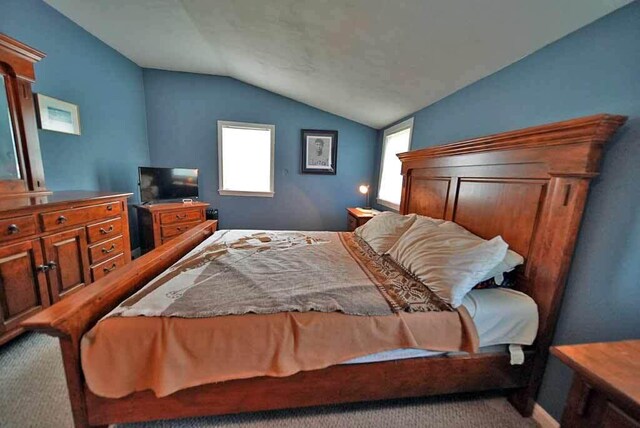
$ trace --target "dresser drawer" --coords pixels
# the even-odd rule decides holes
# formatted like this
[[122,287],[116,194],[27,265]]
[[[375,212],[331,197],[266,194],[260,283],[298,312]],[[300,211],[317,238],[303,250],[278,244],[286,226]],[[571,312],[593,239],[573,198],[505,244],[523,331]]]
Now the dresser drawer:
[[122,230],[122,218],[114,218],[101,222],[97,223],[87,226],[87,234],[89,243],[93,243],[115,237],[121,234]]
[[202,210],[198,209],[193,209],[191,210],[177,211],[173,212],[161,213],[160,216],[160,223],[163,225],[179,223],[186,223],[196,221],[203,221]]
[[183,233],[201,223],[199,222],[193,222],[191,223],[177,224],[175,225],[161,226],[161,238],[167,238],[172,237]]
[[105,218],[119,215],[122,211],[122,206],[120,202],[112,202],[103,204],[44,213],[40,215],[44,231],[53,231],[62,229],[73,225],[77,225]]
[[111,257],[116,254],[123,252],[124,248],[124,244],[123,237],[120,235],[115,238],[96,244],[90,246],[89,250],[91,262],[93,264],[100,262]]
[[33,216],[23,216],[0,220],[0,241],[6,241],[30,236],[37,233],[37,228],[35,220]]
[[94,282],[101,278],[116,270],[125,265],[125,259],[122,253],[115,256],[96,265],[91,267],[91,273]]

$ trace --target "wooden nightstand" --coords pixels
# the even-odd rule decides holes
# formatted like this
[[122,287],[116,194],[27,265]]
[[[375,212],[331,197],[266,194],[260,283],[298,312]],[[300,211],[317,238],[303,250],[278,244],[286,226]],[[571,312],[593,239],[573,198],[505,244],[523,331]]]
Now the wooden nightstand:
[[551,353],[574,370],[574,379],[563,414],[561,423],[561,427],[599,427],[640,428],[640,360],[638,356],[640,352],[640,339],[615,342],[583,344],[551,347]]
[[190,203],[160,203],[149,205],[137,205],[138,223],[140,234],[140,244],[142,253],[149,251],[171,240],[195,226],[205,221],[205,211],[209,204],[201,202],[192,202]]
[[348,230],[351,231],[355,230],[358,227],[364,224],[372,218],[378,212],[362,211],[357,208],[347,208],[348,216]]

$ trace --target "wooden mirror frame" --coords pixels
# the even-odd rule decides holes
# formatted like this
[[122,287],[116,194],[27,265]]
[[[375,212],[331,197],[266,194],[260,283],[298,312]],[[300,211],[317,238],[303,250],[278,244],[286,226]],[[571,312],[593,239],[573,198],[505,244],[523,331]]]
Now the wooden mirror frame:
[[20,179],[10,179],[0,180],[0,197],[18,195],[34,192],[42,193],[47,191],[45,183],[43,166],[38,135],[34,101],[31,85],[35,82],[34,64],[44,58],[45,54],[22,43],[0,32],[0,74],[4,75],[8,102],[17,154],[20,175]]

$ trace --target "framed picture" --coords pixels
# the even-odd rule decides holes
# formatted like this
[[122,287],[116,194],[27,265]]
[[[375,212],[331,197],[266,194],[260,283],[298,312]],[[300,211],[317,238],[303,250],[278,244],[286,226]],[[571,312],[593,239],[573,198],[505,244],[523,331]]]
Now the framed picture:
[[336,175],[337,169],[338,131],[316,130],[307,130],[301,130],[302,157],[301,162],[301,172],[307,174],[323,174]]
[[40,94],[36,94],[37,113],[38,124],[41,129],[77,135],[81,135],[80,124],[79,109],[77,105]]

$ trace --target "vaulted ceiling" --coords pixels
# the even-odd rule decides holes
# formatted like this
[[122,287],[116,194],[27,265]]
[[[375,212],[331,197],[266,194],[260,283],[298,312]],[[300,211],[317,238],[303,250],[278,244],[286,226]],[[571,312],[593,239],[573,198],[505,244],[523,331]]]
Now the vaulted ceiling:
[[550,43],[630,2],[632,0],[45,0],[51,5],[100,39],[142,67],[229,76],[353,120],[378,128],[432,103],[520,59]]

